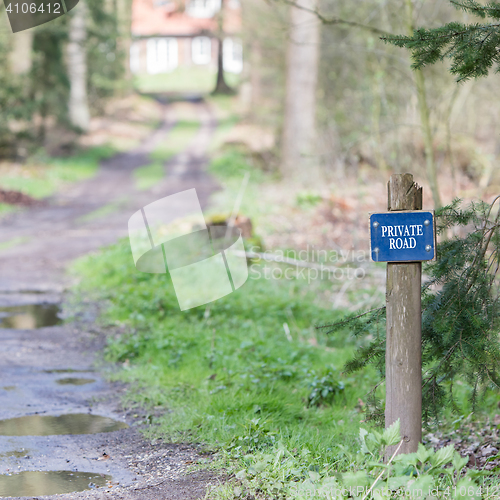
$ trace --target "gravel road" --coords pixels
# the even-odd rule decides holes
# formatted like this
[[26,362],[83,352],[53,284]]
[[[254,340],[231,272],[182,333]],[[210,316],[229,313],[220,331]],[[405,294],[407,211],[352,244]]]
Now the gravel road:
[[[106,484],[83,492],[43,496],[37,488],[50,486],[50,478],[37,480],[16,476],[21,487],[18,498],[105,499],[195,499],[204,497],[207,484],[218,481],[209,471],[189,472],[193,465],[206,463],[210,458],[197,446],[169,444],[161,440],[151,443],[141,437],[138,412],[122,407],[120,395],[126,387],[107,382],[95,364],[103,345],[103,336],[94,327],[91,307],[85,321],[36,328],[0,328],[0,419],[35,416],[31,427],[41,430],[45,417],[73,414],[102,416],[128,424],[128,428],[109,432],[32,436],[16,436],[0,435],[0,474],[16,474],[25,471],[65,471],[75,474],[82,472],[100,474]],[[202,206],[206,206],[209,196],[218,186],[205,172],[206,154],[215,125],[211,112],[204,102],[192,102],[202,123],[197,134],[187,149],[167,163],[165,180],[146,191],[137,190],[132,176],[134,169],[149,164],[148,154],[167,137],[176,120],[174,107],[165,104],[163,124],[135,149],[106,160],[96,176],[51,197],[45,205],[32,207],[2,218],[0,225],[0,307],[62,302],[72,283],[65,270],[72,260],[126,236],[128,218],[141,207],[164,196],[195,187]],[[59,384],[60,380],[69,376],[88,380],[83,385]]]

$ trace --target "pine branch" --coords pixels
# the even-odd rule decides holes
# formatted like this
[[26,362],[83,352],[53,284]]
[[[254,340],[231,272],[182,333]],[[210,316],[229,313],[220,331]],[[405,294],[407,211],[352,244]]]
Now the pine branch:
[[[457,22],[452,22],[438,28],[432,29],[421,28],[414,30],[412,36],[394,36],[382,37],[382,41],[410,50],[412,54],[414,69],[419,69],[445,59],[452,59],[450,72],[457,75],[459,81],[487,75],[494,64],[498,66],[496,71],[500,71],[500,23],[496,22],[465,25]],[[455,7],[472,13],[483,19],[488,17],[496,21],[500,20],[500,4],[493,2],[484,7],[473,0],[464,0],[460,2],[456,0],[449,0]]]
[[[460,380],[470,384],[471,399],[475,403],[485,395],[488,388],[500,386],[500,287],[500,211],[493,216],[493,207],[500,197],[491,204],[475,203],[461,210],[458,200],[436,212],[437,227],[442,230],[455,226],[473,226],[462,238],[455,237],[438,245],[439,260],[426,264],[425,273],[429,278],[422,286],[423,301],[422,318],[422,366],[424,371],[423,384],[423,407],[425,418],[437,417],[447,405],[454,411],[458,410],[453,381]],[[378,335],[378,324],[385,319],[385,308],[379,308],[346,318],[340,322],[324,326],[335,329],[349,327],[355,336],[371,335],[375,338],[367,345],[361,346],[344,368],[347,373],[359,370],[370,364],[378,368],[383,380],[385,357],[385,330]],[[437,291],[433,285],[441,285]]]
[[354,316],[350,315],[338,322],[333,323],[324,325],[320,325],[315,327],[316,329],[331,328],[335,328],[329,332],[338,330],[341,327],[346,325],[355,320],[363,317],[371,313],[376,312],[381,312],[385,307],[384,305],[383,307],[375,308],[364,312]]
[[500,4],[493,2],[485,6],[478,3],[472,0],[468,0],[464,2],[460,2],[456,0],[449,0],[456,8],[461,9],[467,12],[471,12],[477,15],[482,18],[485,18],[487,13],[493,18],[500,18]]

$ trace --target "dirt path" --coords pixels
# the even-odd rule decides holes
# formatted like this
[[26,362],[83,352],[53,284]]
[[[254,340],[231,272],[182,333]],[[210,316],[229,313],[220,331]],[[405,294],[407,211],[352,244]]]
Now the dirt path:
[[[148,154],[158,144],[165,140],[176,119],[172,106],[164,105],[164,123],[137,148],[106,161],[96,176],[52,197],[47,205],[11,215],[0,223],[0,307],[25,304],[56,303],[62,299],[64,289],[71,284],[64,271],[71,260],[127,235],[127,221],[131,214],[145,205],[164,196],[195,187],[203,207],[209,196],[217,187],[205,172],[205,156],[215,125],[208,107],[202,103],[193,103],[202,124],[190,146],[167,164],[168,175],[149,191],[138,191],[134,185],[133,170],[149,163]],[[134,427],[105,433],[37,436],[0,436],[0,475],[28,471],[61,471],[84,472],[111,476],[111,482],[87,491],[45,497],[27,489],[31,479],[18,481],[27,498],[192,499],[204,497],[206,483],[213,479],[206,471],[186,475],[186,469],[201,457],[195,447],[145,442]],[[123,388],[106,382],[93,368],[101,342],[92,331],[92,317],[82,324],[68,324],[35,329],[0,328],[0,420],[29,416],[55,416],[71,414],[97,415],[132,424],[138,415],[121,407],[119,395]],[[56,381],[69,376],[93,380],[83,385],[59,385]],[[50,481],[45,478],[35,481],[35,488]],[[28,424],[34,428],[42,425],[42,420]],[[70,369],[78,372],[63,373]]]

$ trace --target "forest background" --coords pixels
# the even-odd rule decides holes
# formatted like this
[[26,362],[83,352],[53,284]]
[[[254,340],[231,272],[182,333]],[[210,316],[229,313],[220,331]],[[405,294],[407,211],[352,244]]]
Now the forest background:
[[[460,193],[458,176],[463,175],[482,191],[496,183],[493,166],[499,152],[494,88],[495,76],[458,84],[443,62],[420,71],[412,71],[410,53],[380,40],[385,34],[407,34],[415,26],[436,27],[454,20],[468,23],[476,20],[471,14],[455,9],[448,0],[408,2],[375,1],[303,3],[304,10],[292,9],[287,3],[249,0],[242,3],[245,68],[239,83],[244,120],[264,128],[273,136],[263,160],[265,167],[280,170],[284,177],[303,177],[300,181],[321,186],[324,179],[333,181],[368,170],[380,172],[385,178],[391,172],[410,171],[429,183],[436,206]],[[13,35],[10,31],[4,8],[0,36],[1,78],[0,105],[0,149],[3,157],[25,158],[39,147],[56,151],[70,148],[76,139],[71,133],[89,128],[89,116],[104,115],[106,99],[131,92],[134,86],[127,63],[130,38],[130,1],[101,2],[86,0],[80,9],[50,23]],[[82,111],[71,90],[79,78],[85,79],[88,109]],[[87,19],[84,30],[74,29],[83,15]],[[83,72],[77,68],[83,56],[87,66]],[[315,175],[300,175],[313,167]]]

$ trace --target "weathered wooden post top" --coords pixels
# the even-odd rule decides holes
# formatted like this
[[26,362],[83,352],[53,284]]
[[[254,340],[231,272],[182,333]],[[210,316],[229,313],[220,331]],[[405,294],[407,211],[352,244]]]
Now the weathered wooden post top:
[[[393,174],[388,183],[388,213],[370,214],[371,256],[374,261],[387,263],[386,306],[386,393],[385,426],[389,426],[399,419],[401,434],[404,438],[404,442],[397,453],[416,452],[421,438],[422,418],[421,329],[421,262],[434,259],[436,250],[434,215],[432,211],[422,211],[422,189],[413,180],[413,174]],[[392,454],[395,447],[387,453]]]

